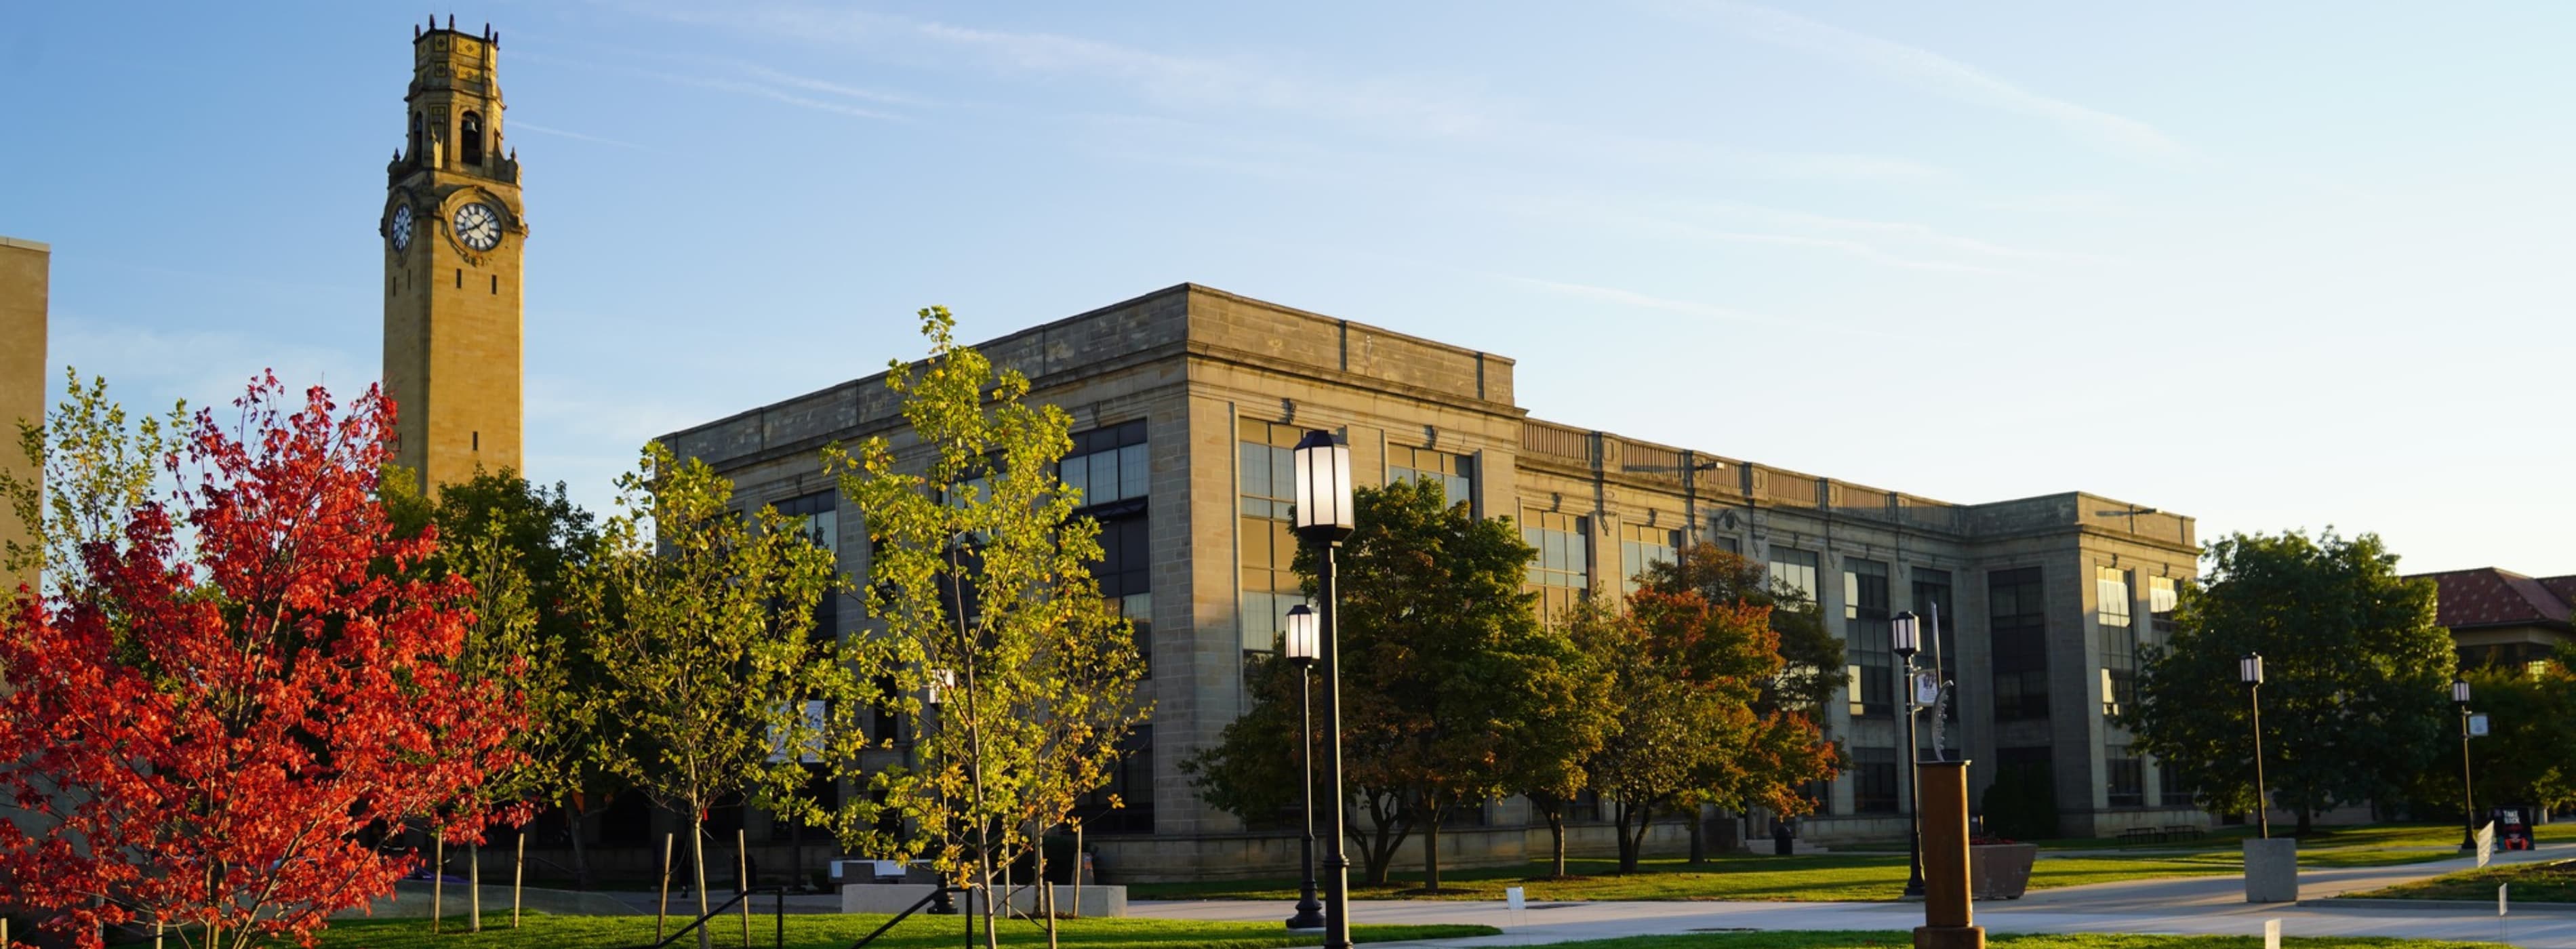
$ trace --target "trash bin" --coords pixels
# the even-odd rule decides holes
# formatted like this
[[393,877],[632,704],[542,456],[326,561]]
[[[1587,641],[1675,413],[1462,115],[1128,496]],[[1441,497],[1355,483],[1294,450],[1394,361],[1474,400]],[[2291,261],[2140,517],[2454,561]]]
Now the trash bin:
[[1774,818],[1772,829],[1772,834],[1775,850],[1775,855],[1788,856],[1793,854],[1793,841],[1794,831],[1791,821],[1785,818]]

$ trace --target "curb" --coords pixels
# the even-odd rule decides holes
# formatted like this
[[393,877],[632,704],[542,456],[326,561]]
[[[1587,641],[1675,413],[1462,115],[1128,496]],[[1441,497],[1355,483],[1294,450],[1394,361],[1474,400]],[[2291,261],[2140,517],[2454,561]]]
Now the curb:
[[[2477,900],[2440,900],[2373,898],[2325,898],[2301,900],[2294,905],[2304,908],[2326,908],[2481,911],[2491,913],[2497,908],[2493,901]],[[2511,912],[2576,913],[2576,903],[2536,902],[2508,903]]]

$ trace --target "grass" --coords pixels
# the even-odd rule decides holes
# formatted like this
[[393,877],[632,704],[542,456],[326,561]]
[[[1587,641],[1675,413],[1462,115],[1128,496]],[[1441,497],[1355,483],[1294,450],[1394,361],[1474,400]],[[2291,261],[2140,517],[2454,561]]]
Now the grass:
[[[1667,936],[1648,936],[1554,944],[1553,949],[1901,949],[1912,945],[1910,932],[1773,931],[1709,933]],[[2252,949],[2263,944],[2259,936],[2085,934],[1987,934],[1988,945],[2012,949]],[[2506,949],[2502,944],[2364,937],[2286,937],[2282,945],[2299,949]]]
[[[465,934],[458,919],[447,920],[442,935],[431,936],[426,920],[353,921],[335,924],[322,933],[318,945],[324,949],[618,949],[648,945],[654,940],[654,921],[646,917],[600,917],[527,914],[521,929],[509,929],[507,913],[486,914],[484,933]],[[1277,923],[1240,923],[1129,918],[1065,920],[1059,922],[1059,945],[1092,949],[1207,947],[1211,949],[1253,949],[1314,945],[1316,936],[1291,934]],[[887,915],[794,914],[786,917],[786,945],[795,949],[843,949],[884,922]],[[964,923],[957,917],[915,917],[871,945],[888,949],[926,949],[959,945]],[[1378,942],[1496,935],[1499,929],[1465,925],[1353,926],[1354,942]],[[999,929],[1004,945],[1043,946],[1046,938],[1033,922],[1009,921]],[[741,945],[740,922],[730,918],[718,921],[712,932],[716,946]],[[755,915],[751,931],[753,947],[773,946],[773,919]],[[684,949],[695,947],[694,937],[674,945]]]
[[[1786,857],[1721,855],[1696,868],[1676,859],[1642,861],[1639,873],[1618,876],[1613,860],[1571,860],[1566,880],[1544,876],[1548,864],[1444,871],[1441,891],[1423,893],[1418,873],[1394,872],[1388,885],[1353,884],[1355,899],[1428,899],[1498,900],[1508,886],[1522,886],[1528,899],[1542,901],[1709,900],[1802,901],[1893,900],[1900,895],[1909,872],[1903,854],[1824,854]],[[2240,873],[2241,858],[2234,854],[2186,854],[2174,856],[2046,859],[2033,865],[2033,889],[2162,877]],[[1132,884],[1130,899],[1221,899],[1294,900],[1297,887],[1289,880]]]
[[2344,895],[2359,898],[2492,901],[2499,885],[2510,885],[2509,898],[2516,902],[2576,902],[2576,861],[2557,861],[2548,863],[2497,865],[2412,882],[2378,890]]

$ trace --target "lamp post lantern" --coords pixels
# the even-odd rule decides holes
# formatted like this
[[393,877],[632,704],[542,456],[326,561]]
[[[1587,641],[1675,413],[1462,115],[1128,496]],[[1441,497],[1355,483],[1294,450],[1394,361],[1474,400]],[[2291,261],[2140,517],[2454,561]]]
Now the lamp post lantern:
[[2264,784],[2259,702],[2259,688],[2263,681],[2263,661],[2259,653],[2249,653],[2240,659],[2240,681],[2247,689],[2251,711],[2256,791],[2256,812],[2261,839],[2269,839],[2267,791]]
[[1338,638],[1335,617],[1337,593],[1337,553],[1354,528],[1350,449],[1329,431],[1309,430],[1291,451],[1294,492],[1293,529],[1303,541],[1314,546],[1318,557],[1318,643],[1324,695],[1325,786],[1331,796],[1328,808],[1323,949],[1347,949],[1351,946],[1347,881],[1349,861],[1344,851],[1345,832],[1338,685]]
[[1286,921],[1287,928],[1296,930],[1317,929],[1325,925],[1318,899],[1314,860],[1313,771],[1310,671],[1320,655],[1320,636],[1318,615],[1304,603],[1288,610],[1283,645],[1284,658],[1298,668],[1301,712],[1297,743],[1301,769],[1301,815],[1305,824],[1301,845],[1302,881],[1294,915]]
[[2475,837],[2476,815],[2474,809],[2469,747],[2470,731],[2470,706],[2471,686],[2463,677],[2455,677],[2451,685],[2451,697],[2459,714],[2463,772],[2464,835],[2461,847],[2462,851],[2474,851],[2476,847]]
[[1910,610],[1896,614],[1892,619],[1890,644],[1904,674],[1897,698],[1904,710],[1904,737],[1906,746],[1907,816],[1909,823],[1909,879],[1903,894],[1909,897],[1922,897],[1926,891],[1921,850],[1922,832],[1920,813],[1919,752],[1916,735],[1915,670],[1913,659],[1920,649],[1921,641],[1918,618]]

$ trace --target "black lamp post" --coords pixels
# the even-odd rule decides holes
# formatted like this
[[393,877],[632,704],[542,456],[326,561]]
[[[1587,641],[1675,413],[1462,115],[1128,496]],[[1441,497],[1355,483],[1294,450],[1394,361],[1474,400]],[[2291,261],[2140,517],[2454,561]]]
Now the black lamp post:
[[1301,716],[1297,742],[1302,774],[1301,795],[1304,832],[1301,844],[1302,881],[1295,914],[1286,921],[1287,928],[1295,930],[1317,929],[1325,925],[1318,899],[1314,860],[1313,771],[1310,674],[1320,652],[1319,619],[1308,605],[1298,604],[1287,612],[1283,649],[1285,658],[1297,667],[1300,680]]
[[2269,839],[2267,792],[2264,783],[2260,733],[2259,688],[2263,681],[2263,662],[2259,653],[2250,653],[2240,659],[2240,682],[2247,688],[2252,716],[2253,747],[2257,797],[2256,812],[2260,834],[2263,839]]
[[[941,704],[944,690],[953,688],[955,684],[955,672],[947,669],[929,670],[927,687],[925,691],[925,727],[934,721]],[[931,914],[942,915],[955,914],[957,909],[951,898],[945,879],[940,879],[933,895],[933,904],[925,911]],[[941,812],[946,811],[943,792]],[[945,831],[944,826],[941,834],[944,843]]]
[[1906,745],[1907,817],[1909,824],[1909,858],[1910,872],[1904,895],[1911,897],[1922,897],[1926,891],[1921,854],[1921,831],[1919,798],[1920,786],[1916,776],[1919,768],[1915,715],[1918,710],[1915,703],[1913,658],[1919,652],[1921,642],[1917,616],[1909,611],[1897,613],[1892,619],[1891,636],[1892,651],[1900,658],[1900,668],[1904,671],[1902,693],[1898,698],[1905,710],[1904,736]]
[[1337,592],[1337,555],[1340,545],[1354,531],[1350,449],[1328,431],[1309,430],[1292,450],[1294,489],[1293,529],[1318,555],[1319,656],[1324,682],[1325,785],[1329,792],[1323,949],[1347,949],[1351,946],[1347,881],[1349,861],[1344,851],[1345,828],[1338,690],[1338,641],[1335,611]]
[[2475,834],[2476,818],[2473,801],[2473,787],[2471,779],[2469,746],[2470,700],[2471,688],[2464,678],[2456,677],[2451,684],[2452,701],[2459,712],[2463,771],[2464,836],[2461,848],[2464,852],[2476,850]]

